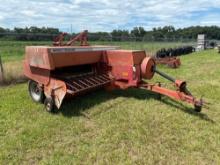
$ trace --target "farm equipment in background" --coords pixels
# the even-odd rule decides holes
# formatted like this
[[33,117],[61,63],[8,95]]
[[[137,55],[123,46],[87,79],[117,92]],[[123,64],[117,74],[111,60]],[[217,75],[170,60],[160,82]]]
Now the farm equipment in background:
[[167,65],[168,67],[173,68],[179,68],[181,64],[181,62],[179,58],[175,57],[165,57],[163,58],[154,58],[154,59],[157,65],[158,64]]
[[157,51],[156,53],[156,57],[158,58],[173,57],[180,56],[184,55],[189,54],[195,51],[195,48],[191,46],[182,46],[184,47],[173,48],[169,48],[167,49],[163,48]]
[[171,68],[178,68],[181,64],[181,62],[179,58],[176,57],[179,56],[189,54],[195,51],[195,50],[196,49],[191,46],[184,46],[182,47],[177,48],[173,48],[165,49],[163,48],[157,51],[155,56],[155,60],[157,64],[161,64],[166,65]]
[[67,33],[62,33],[54,39],[53,46],[69,46],[73,45],[78,41],[80,41],[80,46],[89,46],[88,42],[87,41],[87,35],[88,31],[86,30],[81,33],[77,35],[72,37],[68,42],[64,43],[65,36],[67,36]]
[[[112,46],[84,46],[87,45],[87,39],[84,32],[77,36],[77,40],[73,38],[68,44],[61,43],[63,34],[58,38],[53,46],[26,46],[24,65],[24,75],[30,79],[28,87],[29,89],[29,93],[33,100],[37,102],[44,102],[46,111],[54,112],[55,106],[58,110],[60,108],[64,98],[68,95],[76,96],[99,88],[116,89],[139,88],[154,92],[158,94],[167,96],[173,99],[189,103],[195,106],[195,111],[200,112],[203,105],[203,99],[197,99],[188,91],[186,82],[181,80],[175,79],[162,72],[157,69],[155,60],[151,57],[146,56],[145,51],[123,50],[118,47]],[[154,74],[158,74],[171,82],[175,86],[176,90],[173,90],[162,87],[160,83],[151,84],[145,81],[153,78]],[[70,46],[76,42],[74,41],[79,41],[82,46]],[[81,43],[86,43],[85,45]]]

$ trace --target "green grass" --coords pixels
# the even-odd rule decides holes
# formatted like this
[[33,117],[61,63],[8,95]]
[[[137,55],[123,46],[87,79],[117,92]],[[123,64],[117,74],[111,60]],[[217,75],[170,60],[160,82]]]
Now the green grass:
[[49,42],[33,42],[17,41],[0,41],[0,55],[2,58],[3,62],[14,61],[22,60],[24,57],[25,50],[25,46],[38,45],[48,45],[51,43]]
[[[60,112],[56,116],[43,111],[43,105],[34,103],[29,97],[26,84],[22,84],[0,88],[0,164],[107,164],[216,164],[220,164],[220,113],[219,109],[220,91],[220,55],[213,50],[196,53],[181,57],[182,65],[179,69],[173,70],[160,65],[159,68],[164,71],[179,78],[186,80],[193,94],[199,97],[203,95],[205,100],[210,103],[209,109],[203,109],[202,113],[195,113],[190,105],[180,103],[163,97],[161,101],[157,100],[157,95],[151,93],[143,90],[131,89],[124,91],[117,90],[109,93],[101,90],[65,101]],[[155,75],[154,81],[163,80]]]

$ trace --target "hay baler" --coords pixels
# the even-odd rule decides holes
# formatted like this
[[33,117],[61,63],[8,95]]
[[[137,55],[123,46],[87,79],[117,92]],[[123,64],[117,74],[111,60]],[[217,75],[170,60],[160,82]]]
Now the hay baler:
[[[46,110],[50,112],[60,108],[64,98],[68,95],[74,96],[88,92],[100,88],[116,89],[139,88],[143,89],[167,96],[173,99],[186,102],[194,105],[196,111],[200,112],[204,102],[200,99],[197,99],[188,91],[186,81],[177,80],[158,70],[154,59],[146,56],[145,51],[125,50],[120,49],[114,46],[89,46],[88,44],[80,46],[62,45],[55,43],[60,46],[26,46],[26,53],[24,63],[24,75],[29,78],[29,84],[28,86],[30,95],[35,102],[44,102]],[[163,87],[159,84],[150,84],[145,81],[152,79],[155,73],[160,75],[166,79],[170,80],[176,88],[176,90],[171,90]]]

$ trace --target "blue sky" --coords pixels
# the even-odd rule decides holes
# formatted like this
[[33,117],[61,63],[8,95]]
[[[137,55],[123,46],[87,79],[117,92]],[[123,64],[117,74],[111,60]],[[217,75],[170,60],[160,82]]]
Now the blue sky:
[[195,25],[207,26],[214,25],[220,26],[220,0],[146,0],[148,1],[140,0],[0,0],[0,26],[2,27],[9,28],[31,26],[38,26],[55,27],[67,32],[71,32],[71,23],[72,25],[72,32],[78,32],[87,29],[90,31],[111,31],[114,29],[126,29],[130,30],[135,26],[143,26],[145,29],[150,30],[154,27],[169,25],[172,25],[179,28]]

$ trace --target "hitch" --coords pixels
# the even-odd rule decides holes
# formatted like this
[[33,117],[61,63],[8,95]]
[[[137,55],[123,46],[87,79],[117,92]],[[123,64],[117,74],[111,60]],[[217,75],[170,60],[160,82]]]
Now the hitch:
[[202,107],[204,103],[203,99],[196,99],[187,88],[187,84],[186,82],[181,80],[177,80],[170,76],[156,69],[155,65],[152,69],[153,71],[166,79],[172,82],[176,88],[176,90],[166,89],[168,88],[161,87],[161,85],[145,83],[141,83],[139,87],[143,89],[146,89],[169,97],[173,99],[186,102],[194,105],[194,110],[197,112],[201,112],[202,108]]

